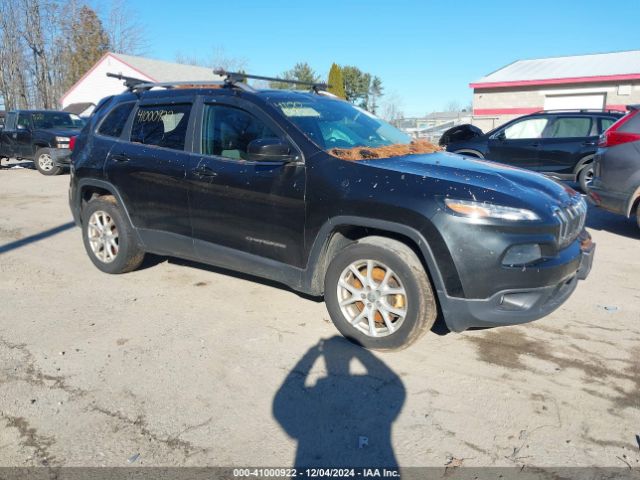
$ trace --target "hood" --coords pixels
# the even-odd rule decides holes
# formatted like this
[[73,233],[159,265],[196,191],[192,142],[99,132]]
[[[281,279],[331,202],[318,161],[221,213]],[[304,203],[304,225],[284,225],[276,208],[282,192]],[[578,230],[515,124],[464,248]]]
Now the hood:
[[59,136],[72,137],[70,136],[78,135],[81,129],[82,128],[68,128],[56,127],[58,128],[35,129],[39,131],[45,132],[52,135]]
[[544,205],[551,207],[569,203],[576,192],[570,188],[556,181],[534,172],[501,164],[463,156],[446,152],[438,152],[424,155],[417,154],[399,157],[358,161],[358,163],[374,168],[398,172],[404,175],[420,176],[426,182],[437,182],[438,186],[434,186],[434,192],[441,191],[447,196],[462,199],[500,203],[505,202],[509,205],[529,208],[550,213],[550,208],[541,209]]

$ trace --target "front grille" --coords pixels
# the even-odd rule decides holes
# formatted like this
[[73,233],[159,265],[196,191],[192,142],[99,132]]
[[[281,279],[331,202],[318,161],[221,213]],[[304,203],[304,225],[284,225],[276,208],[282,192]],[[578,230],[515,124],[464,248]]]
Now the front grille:
[[554,214],[558,219],[560,224],[558,238],[559,247],[565,247],[576,239],[584,227],[586,218],[587,208],[586,203],[582,197],[577,196],[572,199],[571,204],[556,208]]

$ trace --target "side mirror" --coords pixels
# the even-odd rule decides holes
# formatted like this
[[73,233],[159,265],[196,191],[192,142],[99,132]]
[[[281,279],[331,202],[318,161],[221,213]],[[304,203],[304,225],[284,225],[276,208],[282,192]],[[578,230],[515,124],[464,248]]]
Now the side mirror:
[[283,140],[276,138],[266,138],[262,139],[257,139],[250,142],[247,147],[248,160],[253,161],[274,161],[287,162],[293,159],[292,153],[293,149],[289,143]]
[[28,127],[27,127],[23,125],[19,125],[19,123],[16,127],[17,130],[22,131],[27,131],[29,130]]
[[503,130],[495,137],[497,140],[504,141],[506,140],[506,135],[504,130]]

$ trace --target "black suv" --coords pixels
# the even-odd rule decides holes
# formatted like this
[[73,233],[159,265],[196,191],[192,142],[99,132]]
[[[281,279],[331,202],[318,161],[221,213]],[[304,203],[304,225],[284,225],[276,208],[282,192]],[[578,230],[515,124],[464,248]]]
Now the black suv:
[[[72,156],[70,205],[90,259],[103,272],[123,274],[140,266],[145,252],[191,259],[281,282],[298,291],[324,298],[334,324],[346,337],[368,348],[391,349],[406,347],[431,327],[440,311],[450,330],[523,323],[545,316],[561,305],[590,270],[594,248],[584,227],[586,206],[579,193],[536,173],[442,152],[376,158],[377,147],[413,148],[408,136],[363,110],[327,94],[254,89],[230,76],[222,85],[149,90],[153,85],[139,85],[100,104],[77,140]],[[365,159],[354,161],[338,158],[335,149],[355,149]]]
[[57,175],[69,166],[70,151],[69,144],[84,125],[84,121],[76,115],[61,111],[41,110],[18,110],[7,113],[5,126],[0,133],[0,158],[13,158],[33,160],[38,171],[45,175]]
[[596,152],[599,135],[625,114],[619,111],[579,110],[569,110],[555,111],[551,110],[536,113],[517,118],[485,134],[470,125],[463,125],[454,127],[443,134],[439,143],[449,151],[465,155],[499,162],[543,173],[562,180],[578,182],[585,193],[593,175],[593,158]]

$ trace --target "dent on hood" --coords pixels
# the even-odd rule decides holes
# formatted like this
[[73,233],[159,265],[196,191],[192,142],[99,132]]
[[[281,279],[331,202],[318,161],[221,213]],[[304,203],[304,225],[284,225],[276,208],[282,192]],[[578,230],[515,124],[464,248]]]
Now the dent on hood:
[[403,156],[415,154],[422,154],[433,153],[444,149],[428,141],[421,140],[413,141],[408,144],[397,144],[380,147],[356,147],[347,149],[343,148],[334,148],[327,150],[329,154],[339,159],[355,161],[360,160],[364,160],[380,158],[386,158]]

